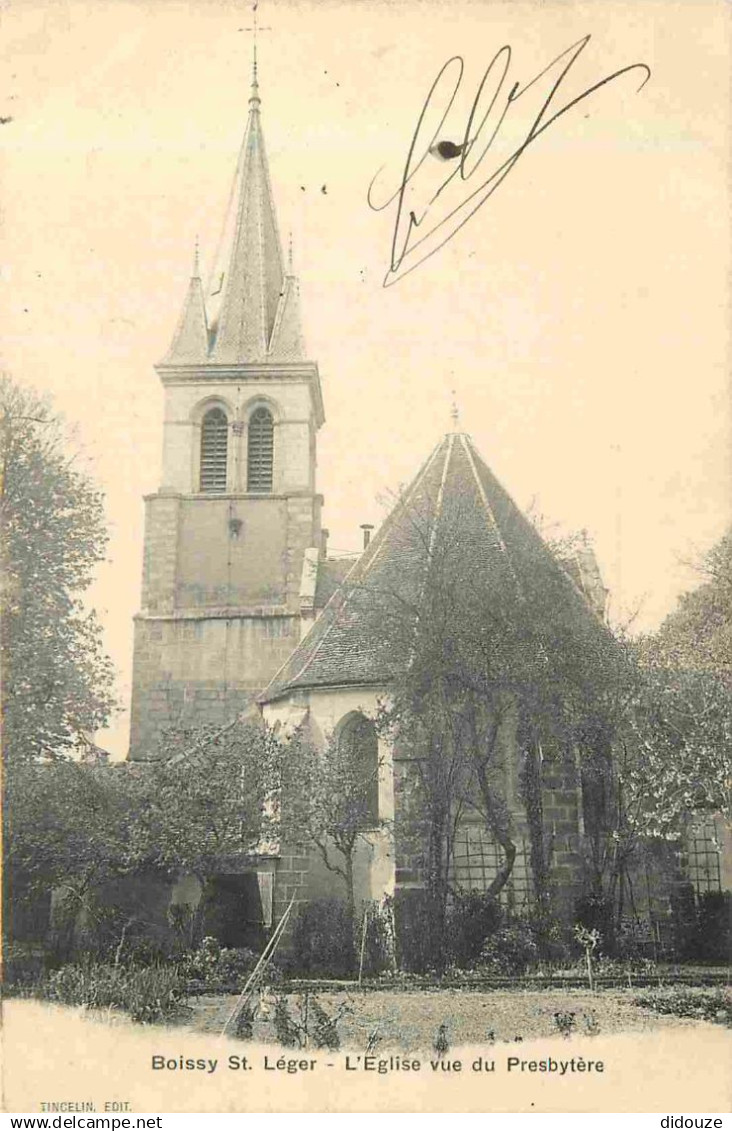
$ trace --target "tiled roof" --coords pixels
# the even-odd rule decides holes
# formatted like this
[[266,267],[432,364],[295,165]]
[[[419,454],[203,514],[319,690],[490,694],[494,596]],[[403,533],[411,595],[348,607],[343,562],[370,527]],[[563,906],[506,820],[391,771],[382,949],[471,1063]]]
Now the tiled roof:
[[336,558],[327,558],[318,562],[318,570],[314,601],[314,609],[322,610],[341,585],[356,562],[354,556]]
[[208,331],[202,284],[196,268],[195,273],[191,279],[181,315],[170,349],[164,360],[164,364],[198,364],[206,362],[208,351]]
[[255,78],[249,105],[249,115],[231,199],[205,310],[200,282],[196,277],[192,282],[172,345],[162,365],[213,363],[225,365],[258,362],[298,362],[306,357],[300,322],[299,297],[295,277],[285,271],[261,123],[259,92]]
[[260,118],[258,95],[250,100],[249,117],[240,160],[232,231],[224,249],[227,258],[222,263],[219,283],[222,287],[221,302],[214,328],[215,334],[210,360],[220,363],[263,360],[266,356],[284,284],[283,262]]
[[464,434],[449,434],[438,445],[307,634],[261,696],[261,702],[271,701],[294,689],[358,684],[385,685],[395,673],[395,664],[402,663],[376,627],[398,607],[408,614],[420,606],[428,564],[440,547],[450,544],[466,585],[485,596],[485,607],[518,597],[543,601],[556,625],[573,633],[605,631],[589,603],[479,456],[470,438]]

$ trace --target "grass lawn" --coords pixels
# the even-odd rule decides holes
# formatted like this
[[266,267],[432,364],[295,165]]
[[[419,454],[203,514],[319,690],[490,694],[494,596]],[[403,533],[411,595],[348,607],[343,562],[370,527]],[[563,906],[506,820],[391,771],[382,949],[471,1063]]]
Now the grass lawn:
[[[580,1036],[686,1028],[700,1024],[695,1020],[662,1015],[632,1004],[638,990],[607,989],[594,993],[584,990],[506,990],[482,991],[440,989],[408,991],[399,990],[319,992],[314,996],[331,1016],[342,1002],[347,1002],[351,1010],[338,1025],[342,1048],[364,1051],[371,1037],[380,1052],[387,1049],[430,1050],[440,1025],[446,1023],[449,1045],[485,1044],[491,1041],[510,1042],[558,1035],[555,1013],[574,1013],[574,1033]],[[198,1032],[220,1032],[236,1001],[235,996],[217,996],[192,1001],[191,1027]],[[257,1021],[254,1026],[254,1038],[265,1043],[276,1040],[272,1023]],[[290,999],[296,1008],[301,995],[293,994]]]

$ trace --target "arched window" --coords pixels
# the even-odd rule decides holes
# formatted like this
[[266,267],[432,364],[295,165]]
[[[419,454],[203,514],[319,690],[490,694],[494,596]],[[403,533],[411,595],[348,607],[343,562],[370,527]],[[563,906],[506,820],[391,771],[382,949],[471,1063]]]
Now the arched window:
[[363,828],[375,827],[379,819],[378,776],[379,771],[378,740],[374,722],[360,714],[354,714],[344,725],[338,737],[339,753],[343,759],[344,769],[353,784],[354,795],[353,800],[358,809]]
[[207,493],[225,492],[227,485],[227,463],[228,421],[225,412],[218,406],[207,411],[203,418],[201,430],[200,473],[199,491]]
[[267,493],[272,491],[273,481],[273,443],[274,439],[273,420],[271,413],[265,407],[260,407],[255,410],[250,419],[248,429],[247,490],[250,492]]

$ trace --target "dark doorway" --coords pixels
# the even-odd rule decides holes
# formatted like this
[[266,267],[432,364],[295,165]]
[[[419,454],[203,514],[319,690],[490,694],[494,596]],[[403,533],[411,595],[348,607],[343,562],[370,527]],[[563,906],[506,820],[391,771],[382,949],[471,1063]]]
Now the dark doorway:
[[203,915],[203,935],[215,937],[222,947],[260,949],[263,943],[264,931],[262,906],[256,872],[243,874],[221,874],[213,877],[207,885]]

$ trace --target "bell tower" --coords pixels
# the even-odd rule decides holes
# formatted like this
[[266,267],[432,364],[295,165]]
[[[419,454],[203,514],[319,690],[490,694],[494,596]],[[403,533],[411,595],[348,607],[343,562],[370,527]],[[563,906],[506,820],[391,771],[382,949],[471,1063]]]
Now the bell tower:
[[165,725],[226,721],[267,683],[299,641],[301,581],[306,550],[320,546],[321,497],[316,492],[316,434],[324,419],[318,366],[307,357],[301,329],[297,280],[284,262],[264,144],[255,58],[247,124],[223,241],[209,296],[205,295],[199,272],[198,249],[182,311],[169,351],[156,369],[165,393],[162,482],[157,492],[145,498],[146,514],[141,609],[135,620],[130,758],[145,758],[153,752],[157,736]]

